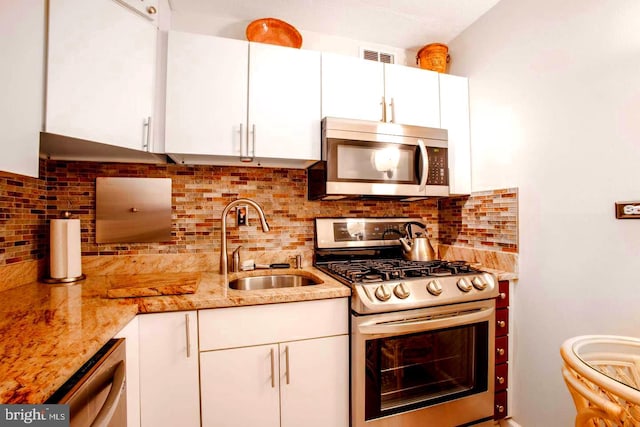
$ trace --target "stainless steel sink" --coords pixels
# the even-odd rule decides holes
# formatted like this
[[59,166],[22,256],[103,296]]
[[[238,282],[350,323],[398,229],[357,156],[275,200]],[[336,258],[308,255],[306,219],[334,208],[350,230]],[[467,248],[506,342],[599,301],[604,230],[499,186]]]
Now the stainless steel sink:
[[322,283],[322,281],[306,276],[287,274],[280,275],[268,275],[239,278],[229,282],[229,287],[238,290],[247,290],[268,289],[307,286],[316,285]]

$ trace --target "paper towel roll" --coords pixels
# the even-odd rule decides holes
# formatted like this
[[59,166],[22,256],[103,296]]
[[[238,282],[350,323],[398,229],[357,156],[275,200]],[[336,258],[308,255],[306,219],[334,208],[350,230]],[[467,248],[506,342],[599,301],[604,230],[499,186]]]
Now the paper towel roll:
[[50,276],[54,279],[60,279],[75,278],[82,275],[81,254],[80,219],[52,219],[50,230]]

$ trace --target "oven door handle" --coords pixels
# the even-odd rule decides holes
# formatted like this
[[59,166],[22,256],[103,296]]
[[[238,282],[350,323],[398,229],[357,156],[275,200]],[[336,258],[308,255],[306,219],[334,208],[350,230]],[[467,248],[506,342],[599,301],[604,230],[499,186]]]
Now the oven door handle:
[[481,308],[466,314],[452,313],[448,316],[439,317],[422,320],[425,318],[408,319],[401,321],[382,323],[375,323],[368,325],[359,325],[359,332],[364,335],[381,335],[404,334],[426,331],[455,326],[462,324],[467,324],[489,319],[495,310],[492,306],[488,308]]

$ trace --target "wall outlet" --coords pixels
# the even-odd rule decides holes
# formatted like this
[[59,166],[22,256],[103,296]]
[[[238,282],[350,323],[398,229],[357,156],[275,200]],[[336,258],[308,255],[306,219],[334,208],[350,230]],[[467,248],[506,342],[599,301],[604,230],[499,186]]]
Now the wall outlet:
[[630,201],[628,202],[616,202],[615,204],[616,218],[621,219],[640,219],[640,201]]
[[236,223],[238,227],[243,226],[248,226],[248,206],[246,205],[241,205],[236,208]]

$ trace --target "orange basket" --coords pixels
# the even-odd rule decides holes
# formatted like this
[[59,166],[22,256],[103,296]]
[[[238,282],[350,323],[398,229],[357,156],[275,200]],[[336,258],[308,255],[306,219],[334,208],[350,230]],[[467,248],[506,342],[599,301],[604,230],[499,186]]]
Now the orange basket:
[[450,56],[448,53],[448,49],[447,45],[439,43],[433,43],[425,46],[418,51],[416,58],[416,63],[420,68],[435,71],[441,73],[446,73],[448,64],[450,60]]
[[285,22],[275,18],[263,18],[254,21],[249,24],[246,29],[246,36],[249,41],[265,43],[296,48],[300,48],[302,44],[302,37],[295,27]]

